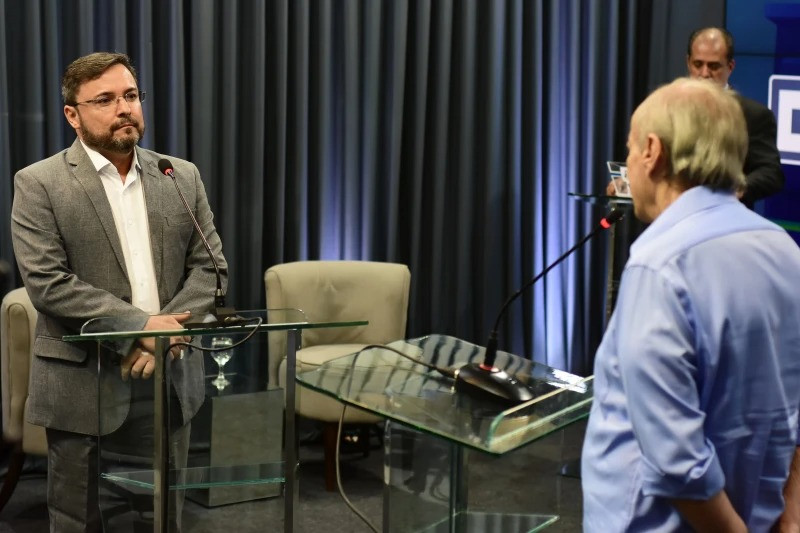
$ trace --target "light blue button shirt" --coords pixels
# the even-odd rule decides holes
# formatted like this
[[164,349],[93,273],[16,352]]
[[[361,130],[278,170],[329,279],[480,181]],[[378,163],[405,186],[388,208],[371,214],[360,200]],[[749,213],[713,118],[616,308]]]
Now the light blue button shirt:
[[733,195],[696,187],[685,192],[657,218],[633,245],[623,274],[617,305],[595,359],[595,392],[582,457],[585,532],[648,531],[681,531],[690,529],[668,499],[707,499],[724,489],[751,531],[768,531],[783,510],[782,490],[796,445],[800,388],[800,249],[782,229],[742,206]]

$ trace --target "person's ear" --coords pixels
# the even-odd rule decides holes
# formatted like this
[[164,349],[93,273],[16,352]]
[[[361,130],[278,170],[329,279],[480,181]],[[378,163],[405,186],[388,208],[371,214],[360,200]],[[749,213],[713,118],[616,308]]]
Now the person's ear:
[[76,130],[80,128],[80,119],[77,112],[76,108],[74,106],[66,105],[63,108],[66,119],[72,128]]
[[667,154],[663,143],[659,137],[653,133],[649,133],[645,140],[642,156],[643,162],[649,176],[654,177],[658,177],[666,173],[667,163]]
[[728,64],[729,70],[729,74],[732,73],[735,67],[735,60],[733,59],[731,59]]

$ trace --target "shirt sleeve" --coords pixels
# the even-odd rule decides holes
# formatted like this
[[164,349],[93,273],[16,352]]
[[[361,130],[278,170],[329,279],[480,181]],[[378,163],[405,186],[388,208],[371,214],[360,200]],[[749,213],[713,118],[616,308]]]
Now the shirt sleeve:
[[703,499],[709,498],[724,488],[724,476],[713,445],[704,432],[705,413],[701,410],[697,383],[698,367],[691,304],[686,293],[660,273],[646,267],[632,267],[625,271],[616,310],[620,313],[616,331],[620,372],[634,434],[642,453],[643,495],[672,498]]

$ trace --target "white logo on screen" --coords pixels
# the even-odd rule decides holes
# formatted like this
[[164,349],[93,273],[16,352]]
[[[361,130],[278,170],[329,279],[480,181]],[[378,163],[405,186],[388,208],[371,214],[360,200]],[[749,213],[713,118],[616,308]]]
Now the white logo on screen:
[[[769,79],[769,107],[775,115],[777,124],[776,144],[781,157],[781,162],[785,164],[800,165],[800,76],[773,75]],[[796,116],[798,121],[798,125],[792,125]]]

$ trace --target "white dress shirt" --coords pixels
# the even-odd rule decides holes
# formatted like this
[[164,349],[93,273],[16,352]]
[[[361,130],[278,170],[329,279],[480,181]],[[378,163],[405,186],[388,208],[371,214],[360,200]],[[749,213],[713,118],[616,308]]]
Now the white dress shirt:
[[140,177],[141,168],[135,150],[131,167],[123,183],[114,165],[105,157],[81,142],[99,175],[111,207],[115,224],[122,249],[131,289],[131,304],[151,314],[157,314],[160,310],[160,305],[154,267],[145,199]]

